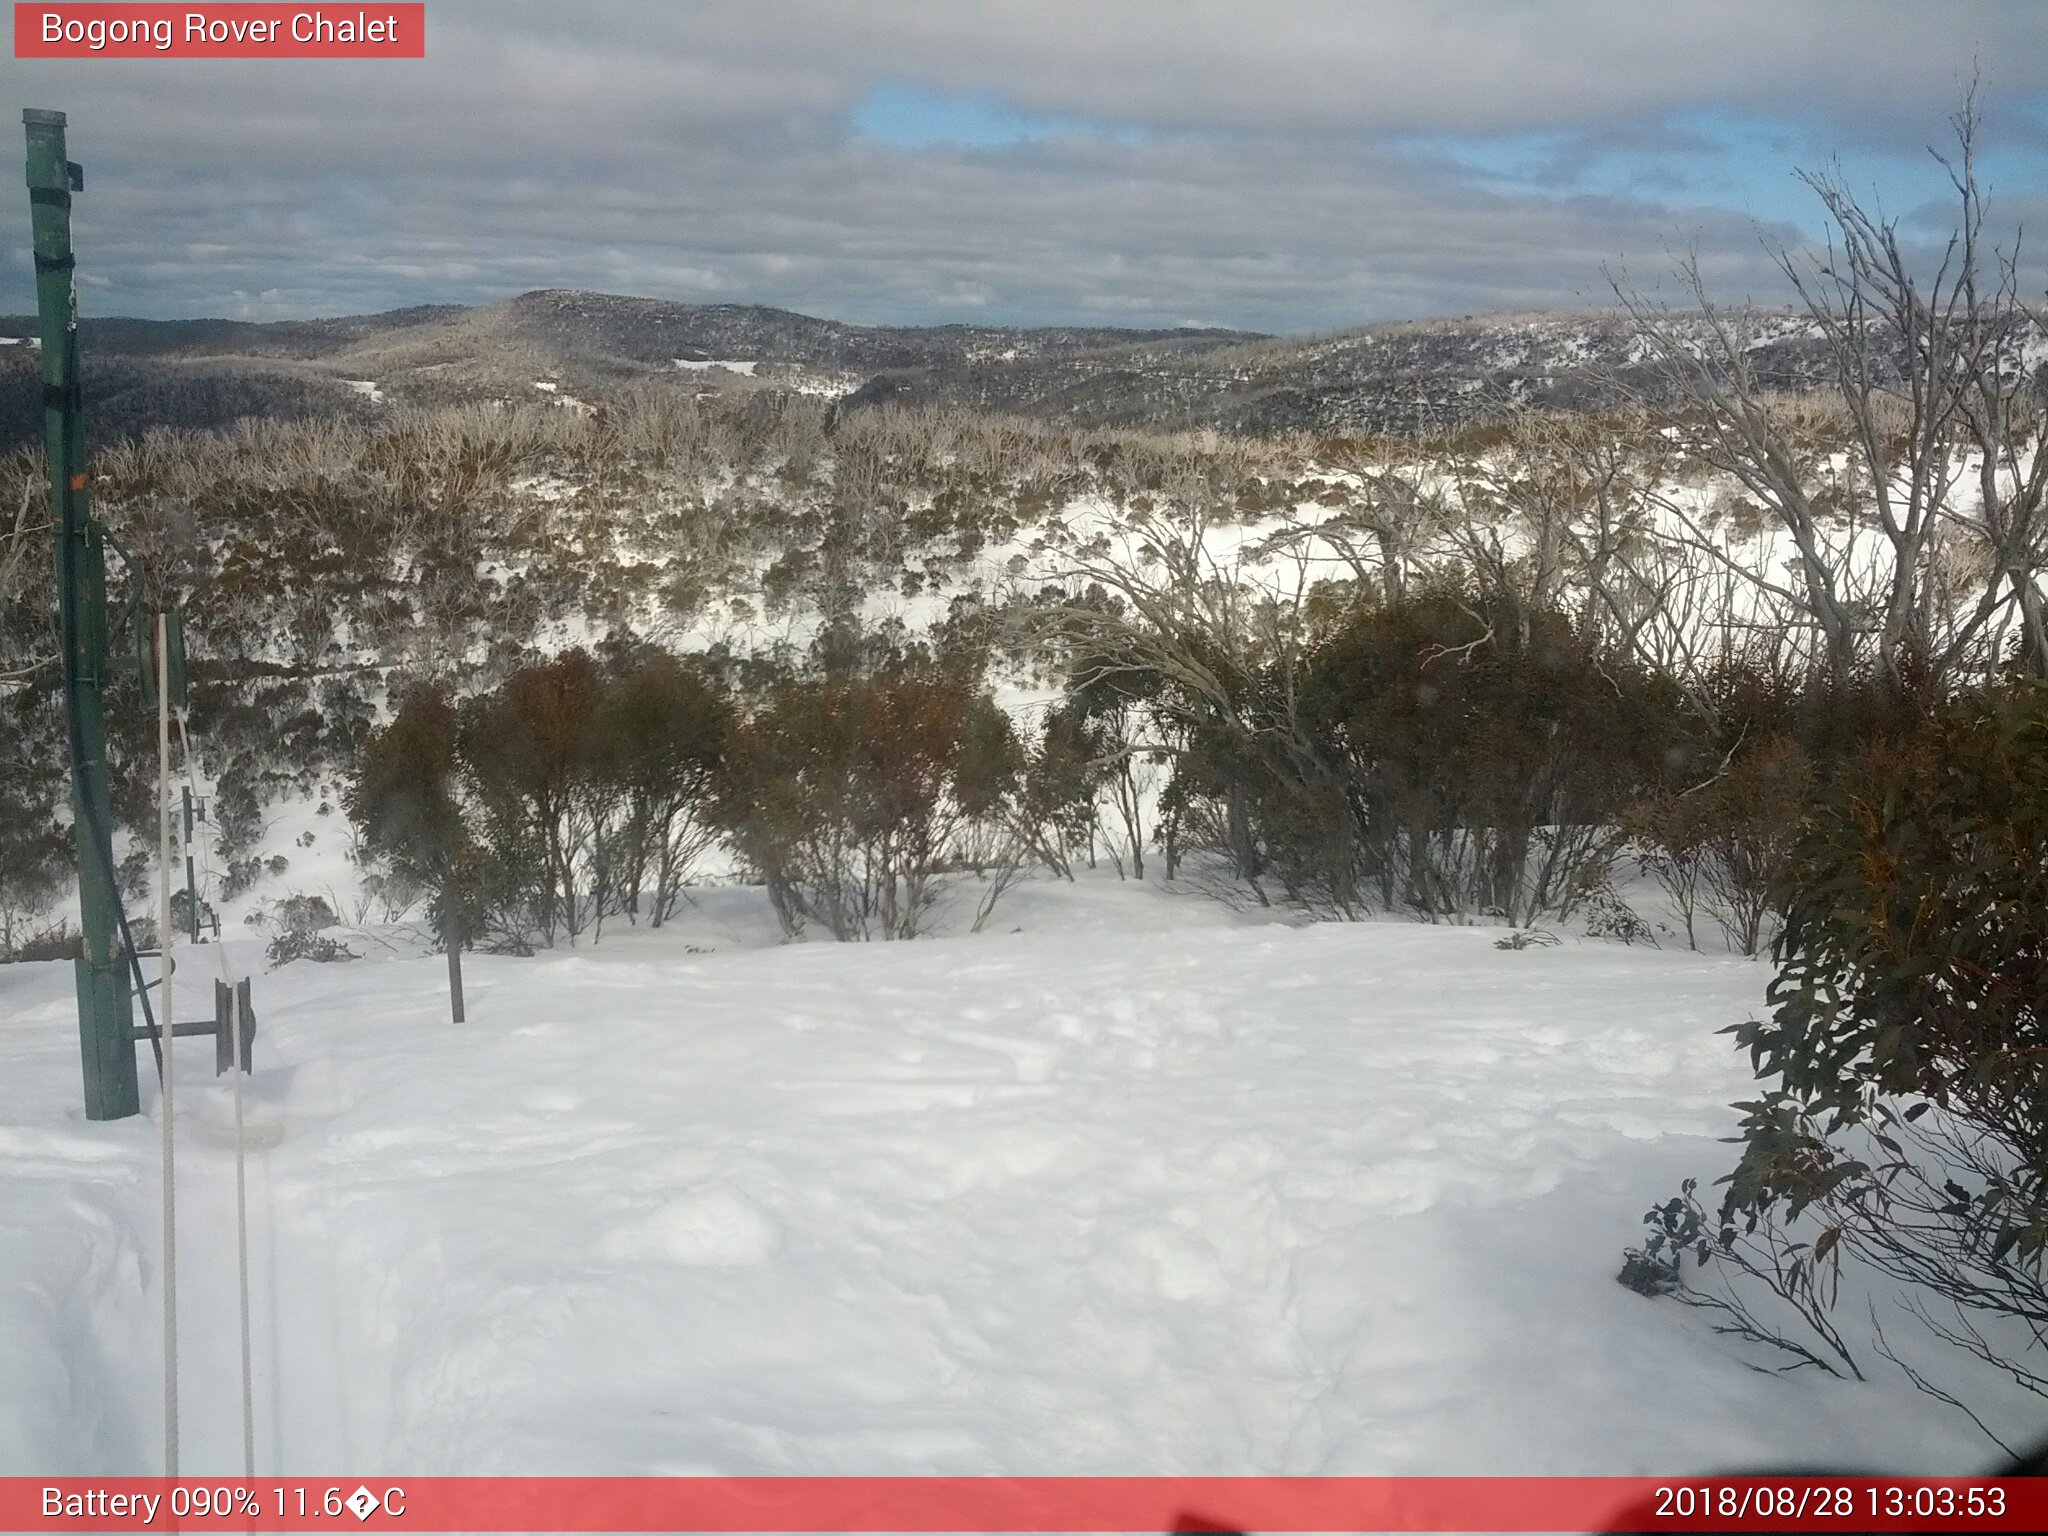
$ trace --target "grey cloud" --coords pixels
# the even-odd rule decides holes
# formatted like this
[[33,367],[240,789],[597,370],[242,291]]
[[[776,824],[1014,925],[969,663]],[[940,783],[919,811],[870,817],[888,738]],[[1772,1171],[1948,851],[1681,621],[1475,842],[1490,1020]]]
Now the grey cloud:
[[[431,0],[429,59],[417,64],[182,62],[10,63],[6,99],[70,111],[74,153],[92,168],[78,232],[100,312],[275,315],[344,312],[416,302],[483,300],[537,286],[590,286],[691,300],[766,302],[854,320],[1203,322],[1297,331],[1395,317],[1598,301],[1603,264],[1649,274],[1668,266],[1667,245],[1691,244],[1731,293],[1775,291],[1769,259],[1748,219],[1672,178],[1633,197],[1564,195],[1573,160],[1622,143],[1687,153],[1681,113],[1796,103],[1853,148],[1888,148],[1936,133],[1977,53],[1998,101],[2048,89],[2048,9],[2023,6],[1372,6],[1353,4],[455,4]],[[1077,136],[992,150],[892,148],[852,134],[848,114],[875,87],[894,80],[938,91],[988,92],[1034,111],[1144,128],[1142,136]],[[1510,186],[1402,148],[1403,138],[1483,132],[1564,134],[1553,185]],[[17,210],[0,290],[0,308],[27,307],[25,209]]]
[[[674,40],[740,57],[770,48],[812,70],[894,70],[958,89],[997,89],[1043,111],[1205,127],[1501,133],[1647,118],[1702,99],[1744,109],[1825,112],[1895,125],[1947,111],[1978,59],[1996,88],[2018,98],[2048,89],[2048,16],[2026,3],[1953,3],[1934,6],[1911,0],[1722,0],[1714,5],[1630,2],[1506,5],[1490,0],[1401,3],[1319,0],[1256,4],[1233,0],[1087,6],[1031,0],[926,0],[894,6],[848,6],[819,0],[800,5],[707,5],[670,11]],[[1906,142],[1925,129],[1901,126]]]

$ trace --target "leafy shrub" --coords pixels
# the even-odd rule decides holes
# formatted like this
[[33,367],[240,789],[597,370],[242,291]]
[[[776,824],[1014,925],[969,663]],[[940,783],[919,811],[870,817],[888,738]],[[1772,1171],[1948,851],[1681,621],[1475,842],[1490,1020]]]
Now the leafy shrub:
[[269,924],[281,930],[312,933],[336,926],[339,920],[330,903],[322,896],[316,894],[292,893],[270,905]]
[[[2015,1322],[2035,1353],[2048,1335],[2048,1018],[2048,684],[2030,681],[1939,707],[1908,732],[1871,738],[1821,799],[1799,838],[1782,891],[1786,920],[1775,945],[1770,1015],[1732,1031],[1768,1085],[1759,1099],[1740,1105],[1742,1152],[1715,1220],[1682,1196],[1734,1283],[1760,1281],[1793,1307],[1832,1357],[1855,1368],[1850,1348],[1828,1315],[1845,1257],[1904,1287],[1905,1305],[1933,1334],[2046,1396],[2048,1367],[1995,1342],[1989,1323]],[[1798,1353],[1819,1353],[1768,1328],[1742,1328]],[[1961,1401],[1909,1367],[1914,1381],[1961,1407]],[[1892,1352],[1874,1324],[1878,1352]]]
[[1696,918],[1702,910],[1714,918],[1732,950],[1755,956],[1770,937],[1791,868],[1800,815],[1813,794],[1813,769],[1802,745],[1781,734],[1731,758],[1713,778],[1681,790],[1660,789],[1636,801],[1623,812],[1620,823],[1635,845],[1638,864],[1661,884],[1684,923],[1689,947],[1698,948]]
[[[1778,943],[1772,1017],[1744,1025],[1736,1034],[1764,1074],[1781,1084],[1751,1123],[1775,1127],[1781,1110],[1830,1130],[1873,1122],[1877,1105],[1905,1099],[1928,1102],[2000,1144],[2011,1167],[2002,1187],[1970,1201],[1970,1219],[1987,1223],[1997,1251],[2038,1256],[2048,1240],[2048,914],[2048,685],[2034,684],[1954,706],[1904,742],[1874,744],[1844,787],[1823,803],[1800,843],[1786,928]],[[1770,1137],[1754,1137],[1730,1193],[1739,1206],[1782,1198],[1796,1207],[1841,1180],[1808,1181],[1810,1170]]]
[[70,883],[72,852],[70,829],[61,818],[68,781],[59,717],[47,700],[33,700],[23,690],[0,698],[0,955],[12,953],[48,934],[47,916]]
[[696,861],[715,835],[707,810],[722,764],[731,704],[713,677],[655,648],[612,647],[602,661],[581,649],[515,668],[500,687],[456,706],[441,688],[414,688],[388,727],[367,737],[345,800],[369,856],[387,864],[365,887],[391,911],[404,910],[425,892],[444,944],[480,941],[519,951],[600,930],[608,914],[648,915],[656,926],[672,914]]
[[870,674],[783,679],[772,687],[763,705],[734,729],[719,815],[736,848],[762,877],[783,927],[792,937],[814,922],[840,940],[909,939],[923,931],[940,886],[939,876],[963,834],[998,815],[1014,790],[1019,765],[1010,723],[989,697],[930,664],[899,661]]
[[22,935],[0,948],[0,963],[75,959],[83,953],[83,935],[69,928],[68,921],[61,920],[54,924]]
[[1656,937],[1649,923],[1612,888],[1606,868],[1594,868],[1581,883],[1586,892],[1578,904],[1585,918],[1588,936],[1615,939],[1626,945],[1642,943],[1657,947]]
[[1071,880],[1078,849],[1092,849],[1097,820],[1097,801],[1105,775],[1104,761],[1115,749],[1108,745],[1102,728],[1081,710],[1067,704],[1049,711],[1041,725],[1035,749],[1030,754],[1017,785],[1019,825],[1033,855],[1054,875]]
[[361,957],[359,953],[348,948],[346,943],[324,934],[287,929],[274,935],[266,946],[266,959],[273,968],[301,959],[324,963],[352,960]]
[[322,962],[353,960],[361,956],[325,931],[338,925],[338,916],[324,897],[295,892],[268,905],[261,922],[273,932],[265,956],[273,968],[300,959]]
[[[171,901],[171,917],[174,928],[181,934],[190,932],[193,926],[194,906],[191,896],[183,889],[173,891]],[[218,917],[212,903],[201,897],[197,901],[196,911],[198,926],[201,931],[218,930]]]
[[384,902],[387,918],[409,908],[422,892],[429,898],[433,926],[456,972],[462,947],[478,935],[488,898],[480,872],[483,862],[461,798],[456,709],[444,688],[421,683],[406,691],[390,724],[366,737],[344,794],[344,806],[362,841],[360,860],[381,859],[389,868],[366,876],[365,885]]
[[467,701],[461,710],[457,750],[477,821],[478,837],[496,877],[488,884],[500,904],[520,908],[549,944],[559,931],[572,940],[600,914],[587,898],[585,878],[611,793],[600,777],[597,723],[601,676],[596,659],[579,649],[517,669],[497,691]]
[[1492,915],[1518,925],[1570,913],[1593,887],[1615,843],[1614,816],[1656,772],[1656,745],[1669,734],[1674,692],[1620,657],[1607,655],[1558,613],[1489,614],[1479,597],[1452,585],[1354,608],[1298,657],[1277,662],[1256,679],[1235,717],[1190,730],[1169,806],[1185,821],[1196,796],[1222,802],[1213,818],[1242,875],[1270,872],[1292,895],[1317,894],[1347,913],[1373,893],[1381,905],[1430,917]]
[[599,862],[621,910],[635,921],[644,909],[656,928],[673,914],[696,862],[716,835],[707,810],[722,774],[732,711],[726,693],[704,674],[651,647],[635,654],[607,681],[593,723],[597,738],[594,772],[614,792],[599,839]]

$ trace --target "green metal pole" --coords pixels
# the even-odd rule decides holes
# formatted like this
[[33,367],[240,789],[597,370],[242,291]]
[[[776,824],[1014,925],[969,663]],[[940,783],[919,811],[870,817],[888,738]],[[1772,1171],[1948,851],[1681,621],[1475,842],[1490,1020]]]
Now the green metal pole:
[[70,203],[82,178],[66,157],[64,114],[27,108],[24,113],[39,311],[46,442],[56,543],[60,617],[83,943],[75,968],[87,1119],[113,1120],[140,1113],[127,956],[120,947],[117,893],[113,884],[110,804],[101,687],[107,671],[105,570],[102,534],[89,515],[79,381]]

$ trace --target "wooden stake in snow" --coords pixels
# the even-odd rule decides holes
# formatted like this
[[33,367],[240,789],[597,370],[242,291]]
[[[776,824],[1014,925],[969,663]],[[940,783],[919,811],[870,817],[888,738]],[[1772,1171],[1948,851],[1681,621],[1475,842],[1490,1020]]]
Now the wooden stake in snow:
[[170,784],[170,724],[171,702],[167,614],[159,612],[156,619],[156,687],[158,710],[160,861],[158,928],[160,1041],[162,1054],[161,1129],[164,1327],[165,1463],[167,1476],[178,1476],[178,1380],[174,1144],[173,1126],[174,1082],[172,1055],[174,1029],[171,903],[172,827]]
[[245,1128],[244,1124],[243,1079],[249,1055],[244,1023],[244,986],[229,987],[228,1011],[232,1027],[233,1053],[229,1070],[233,1079],[238,1286],[243,1424],[244,1473],[247,1477],[255,1477],[250,1309],[248,1259]]

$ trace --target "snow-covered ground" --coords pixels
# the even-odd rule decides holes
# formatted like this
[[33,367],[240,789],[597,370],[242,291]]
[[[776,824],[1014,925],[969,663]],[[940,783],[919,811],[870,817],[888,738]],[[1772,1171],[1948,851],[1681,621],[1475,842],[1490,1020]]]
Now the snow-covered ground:
[[[1688,1175],[1715,1176],[1747,1074],[1718,1028],[1758,1007],[1767,970],[1755,962],[1586,941],[1504,952],[1495,930],[1384,923],[1287,926],[1184,893],[1101,878],[1014,890],[985,934],[900,945],[779,944],[758,891],[714,888],[672,929],[607,932],[600,946],[467,962],[471,1023],[446,1023],[442,963],[389,932],[351,965],[297,964],[255,979],[261,1030],[249,1107],[258,1469],[302,1473],[1646,1473],[1841,1460],[1901,1470],[1976,1470],[1990,1458],[1966,1423],[1904,1385],[1765,1375],[1696,1313],[1634,1295],[1612,1279],[1644,1208]],[[81,1120],[69,967],[0,968],[0,1473],[149,1472],[160,1454],[156,1114],[105,1125]],[[184,1471],[239,1470],[229,1101],[204,1042],[181,1042],[178,1102]],[[230,930],[229,962],[261,971],[260,942]]]

